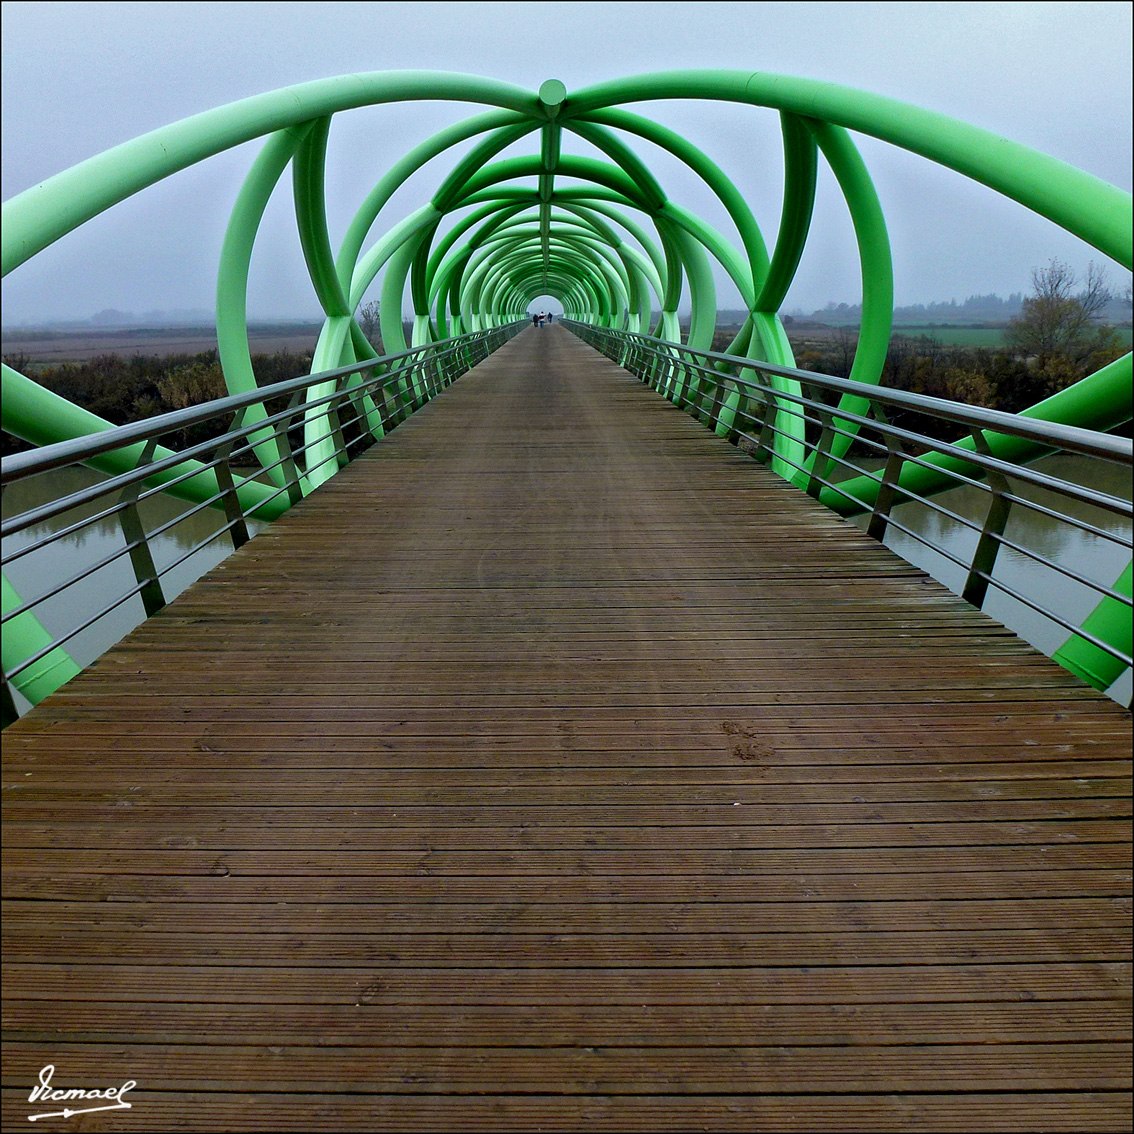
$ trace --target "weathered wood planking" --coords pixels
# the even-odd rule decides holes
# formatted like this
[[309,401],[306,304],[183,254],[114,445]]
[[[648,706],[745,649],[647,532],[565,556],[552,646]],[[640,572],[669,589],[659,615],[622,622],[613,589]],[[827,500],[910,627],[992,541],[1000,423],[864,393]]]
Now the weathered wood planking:
[[5,733],[4,1127],[23,1126],[39,1068],[54,1064],[56,1086],[97,1087],[137,1079],[133,1110],[84,1115],[83,1129],[1117,1130],[1130,1127],[1130,717],[942,588],[733,449],[556,326],[522,334]]

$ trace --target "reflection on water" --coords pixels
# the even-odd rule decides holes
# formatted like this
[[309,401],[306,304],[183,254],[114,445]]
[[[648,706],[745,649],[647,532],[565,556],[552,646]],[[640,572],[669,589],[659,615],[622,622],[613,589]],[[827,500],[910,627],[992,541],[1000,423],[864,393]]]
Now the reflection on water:
[[[94,522],[59,541],[7,564],[4,571],[25,602],[39,597],[89,566],[119,552],[120,556],[33,609],[38,619],[53,636],[62,636],[133,587],[136,582],[117,514]],[[226,517],[219,509],[206,508],[184,518],[148,542],[167,602],[230,554],[233,546],[227,533],[216,534]],[[3,498],[3,518],[13,516],[108,479],[100,474],[79,466],[41,474],[6,488]],[[64,646],[79,665],[85,667],[146,618],[141,600],[136,594],[71,638]],[[106,511],[116,499],[107,495],[2,541],[5,557],[55,532]],[[168,496],[158,495],[139,502],[139,513],[147,533],[177,518],[191,505]],[[248,520],[250,536],[263,529],[263,524]],[[171,565],[193,548],[212,539],[176,566]],[[21,712],[28,703],[14,693]]]
[[[1086,521],[1120,538],[1116,541],[1086,533],[1022,507],[1013,507],[1005,535],[1015,542],[1109,587],[1130,560],[1130,524],[1100,509],[1017,483],[1017,494]],[[38,597],[88,565],[126,547],[116,516],[111,516],[9,565],[7,575],[25,600]],[[149,543],[168,601],[232,552],[229,537],[223,533],[171,570],[169,565],[191,548],[209,539],[224,520],[222,512],[210,507],[185,518]],[[1012,549],[1002,548],[992,575],[1079,625],[1100,598],[1088,587]],[[36,608],[39,619],[54,636],[64,634],[135,584],[128,556],[123,555]],[[41,475],[10,487],[3,496],[3,513],[6,518],[106,479],[84,468],[70,468]],[[1050,656],[1069,635],[1055,622],[992,587],[984,610]],[[79,665],[87,665],[145,619],[141,601],[136,595],[69,640],[66,647]],[[1117,466],[1075,456],[1055,456],[1036,463],[1035,469],[1129,501],[1131,495],[1129,473]],[[918,503],[895,508],[894,519],[968,563],[979,534]],[[966,569],[892,526],[885,543],[959,594],[965,580]],[[4,541],[4,555],[107,508],[110,500],[106,497]],[[934,498],[934,502],[979,525],[987,509],[988,493],[965,486]],[[140,510],[147,532],[178,517],[188,505],[171,498],[157,495],[141,503]],[[1129,701],[1131,676],[1129,670],[1109,691],[1120,700]],[[249,520],[250,535],[264,526]],[[853,521],[865,527],[868,517]]]
[[[1129,522],[1104,510],[1018,481],[1011,481],[1012,493],[1090,524],[1116,537],[1111,539],[1085,532],[1023,506],[1013,505],[1004,534],[1006,539],[1110,588],[1131,559],[1131,530]],[[989,493],[979,488],[964,486],[935,496],[932,502],[977,525],[973,530],[918,502],[895,507],[892,517],[916,534],[917,538],[895,528],[888,529],[885,541],[896,553],[925,570],[956,593],[961,593],[988,507]],[[1090,587],[1012,548],[1001,547],[992,576],[1078,626],[1092,612],[1102,597]],[[990,585],[983,610],[1049,656],[1067,641],[1069,632],[1053,620]],[[1129,501],[1132,487],[1129,472],[1120,466],[1073,455],[1056,455],[1033,463],[1034,470]],[[1109,691],[1117,700],[1129,701],[1131,677],[1129,670]],[[967,565],[962,567],[923,543],[922,539],[943,547]],[[870,516],[861,516],[852,521],[865,530]]]

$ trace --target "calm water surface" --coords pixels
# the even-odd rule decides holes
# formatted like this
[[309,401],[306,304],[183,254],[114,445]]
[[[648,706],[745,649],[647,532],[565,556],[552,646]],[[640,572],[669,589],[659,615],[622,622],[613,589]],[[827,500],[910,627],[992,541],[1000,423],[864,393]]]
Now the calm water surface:
[[[116,516],[98,521],[44,549],[32,552],[5,568],[8,579],[27,602],[95,563],[125,548],[126,543]],[[168,602],[231,553],[233,544],[225,532],[173,567],[169,565],[212,536],[225,519],[221,511],[209,507],[184,519],[149,541],[156,569],[162,574],[162,590]],[[53,636],[63,635],[136,584],[128,555],[123,555],[35,608],[36,616]],[[5,519],[105,480],[101,474],[78,466],[42,474],[6,488],[2,500]],[[136,594],[69,640],[64,646],[80,667],[88,665],[145,619],[142,601]],[[106,509],[112,500],[107,496],[3,541],[4,556]],[[138,509],[147,532],[175,519],[190,505],[160,494],[141,502]],[[263,524],[248,520],[250,536],[263,529]],[[25,711],[28,703],[15,692],[18,709]]]
[[[1087,533],[1022,506],[1013,506],[1004,535],[1008,539],[1104,586],[1112,586],[1131,559],[1131,528],[1129,522],[1104,510],[1015,481],[1013,493],[1088,523],[1117,537],[1114,541]],[[1044,605],[1077,627],[1096,607],[1101,597],[1092,589],[1014,549],[1001,546],[992,576]],[[990,585],[983,610],[1050,657],[1070,636],[1061,625]],[[1129,471],[1120,466],[1073,455],[1058,455],[1033,462],[1032,469],[1129,501],[1133,490]],[[918,502],[895,507],[893,517],[921,537],[969,563],[980,534]],[[890,527],[884,542],[902,557],[920,567],[958,594],[964,586],[967,570],[907,533]],[[933,502],[980,526],[988,509],[989,493],[966,485],[933,497]],[[1129,701],[1131,685],[1129,670],[1109,691],[1116,699]],[[870,516],[860,516],[852,521],[865,530]]]

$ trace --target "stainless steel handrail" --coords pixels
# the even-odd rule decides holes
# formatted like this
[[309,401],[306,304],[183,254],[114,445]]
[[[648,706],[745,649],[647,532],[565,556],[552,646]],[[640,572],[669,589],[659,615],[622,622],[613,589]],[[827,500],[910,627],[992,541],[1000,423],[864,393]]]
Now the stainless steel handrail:
[[[129,557],[134,577],[94,611],[83,610],[76,621],[16,663],[0,670],[5,722],[16,714],[9,682],[135,595],[141,595],[147,618],[169,601],[162,584],[172,570],[226,533],[234,549],[249,538],[248,524],[283,495],[289,500],[275,505],[278,511],[300,499],[311,476],[321,465],[344,465],[377,438],[369,423],[375,414],[385,434],[524,327],[525,320],[315,374],[311,374],[9,457],[0,462],[0,485],[5,488],[43,473],[77,466],[96,467],[100,457],[133,448],[141,450],[132,468],[1,521],[0,533],[6,540],[93,503],[97,510],[3,554],[3,567],[111,518],[118,521],[124,544],[32,596],[25,596],[0,618],[6,627],[22,616],[34,616],[36,608],[117,561]],[[193,515],[218,511],[218,524],[205,538],[158,570],[154,565],[149,542]],[[147,530],[138,507],[151,498],[186,494],[186,483],[204,475],[213,479],[182,512]],[[225,421],[219,435],[165,455],[157,455],[158,441],[192,427]],[[265,443],[275,444],[278,460],[253,467],[234,463]],[[293,446],[288,434],[312,419],[324,422],[320,434]],[[244,423],[249,408],[283,400],[287,408]],[[331,439],[331,451],[301,469],[302,457]],[[253,484],[264,490],[256,501],[241,500],[241,488]],[[307,400],[303,396],[318,386],[332,391]],[[273,484],[259,479],[277,470]]]
[[[650,336],[563,319],[563,324],[591,345],[761,461],[780,461],[812,497],[834,494],[869,515],[868,533],[881,540],[892,527],[966,570],[962,596],[981,608],[991,587],[1019,601],[1130,667],[1131,656],[1070,622],[1034,595],[1026,595],[993,575],[998,551],[1004,546],[1082,584],[1098,595],[1131,606],[1130,596],[1003,534],[1012,508],[1026,509],[1117,545],[1129,547],[1134,509],[1129,501],[993,455],[986,438],[999,434],[1029,442],[1043,453],[1074,453],[1129,468],[1134,464],[1134,444],[1130,439],[936,398],[689,347]],[[970,520],[898,482],[905,465],[919,466],[949,480],[949,487],[971,486],[989,495],[983,520]],[[962,558],[892,516],[894,507],[914,501],[977,533],[973,555]],[[1014,485],[1027,485],[1114,515],[1124,530],[1118,533],[1025,497]],[[909,427],[891,425],[886,411],[908,411],[963,429],[976,444],[973,450]],[[780,414],[792,415],[804,422],[803,463],[772,452],[776,436],[787,436]],[[832,453],[833,438],[847,437],[885,461],[885,468],[874,473],[852,458]],[[873,481],[878,487],[874,500],[856,496],[846,480],[836,480],[828,468]],[[771,375],[797,380],[802,392],[797,394],[771,385]],[[867,409],[862,413],[839,407],[836,400],[849,396],[862,399]],[[952,457],[958,466],[951,470],[926,458],[925,453]],[[732,391],[742,395],[725,422],[721,416]]]

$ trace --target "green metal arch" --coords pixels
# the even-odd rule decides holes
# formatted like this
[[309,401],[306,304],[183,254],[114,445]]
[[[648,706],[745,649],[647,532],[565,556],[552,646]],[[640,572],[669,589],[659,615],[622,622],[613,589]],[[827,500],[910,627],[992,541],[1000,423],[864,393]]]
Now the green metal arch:
[[[264,141],[234,202],[216,276],[219,355],[230,392],[254,391],[246,318],[249,267],[267,203],[289,167],[299,243],[325,321],[312,364],[315,372],[374,356],[354,314],[375,281],[381,276],[381,329],[387,351],[404,349],[403,319],[412,313],[414,345],[516,318],[537,294],[554,294],[574,317],[682,341],[677,309],[686,297],[693,308],[687,344],[708,348],[716,323],[713,258],[733,280],[750,314],[727,351],[791,367],[794,359],[778,313],[796,272],[812,225],[818,161],[827,161],[843,194],[857,240],[862,279],[863,323],[851,378],[878,382],[891,333],[894,279],[883,209],[852,134],[881,139],[989,186],[1081,238],[1129,270],[1132,265],[1131,195],[1065,163],[973,126],[906,103],[835,84],[762,72],[703,70],[650,74],[601,83],[571,94],[555,79],[534,92],[494,80],[439,72],[389,72],[334,77],[268,92],[176,122],[100,154],[20,194],[3,205],[2,262],[4,275],[91,218],[169,175],[250,140]],[[785,173],[779,230],[770,253],[744,194],[707,155],[687,140],[641,113],[641,104],[670,99],[729,102],[771,109],[780,115]],[[421,100],[461,102],[484,108],[411,147],[365,194],[336,250],[327,226],[324,185],[327,147],[337,112]],[[109,425],[4,366],[2,428],[39,445],[105,429]],[[1130,418],[1132,368],[1130,355],[1025,412],[1031,416],[1098,429],[1110,429]],[[635,138],[667,151],[696,173],[726,209],[739,245],[674,199],[632,143]],[[367,243],[385,206],[404,183],[457,146],[468,146],[438,178],[432,199]],[[800,484],[815,471],[803,460],[800,434],[788,428],[776,443],[772,468]],[[240,488],[244,503],[270,518],[286,507],[271,486],[247,483]],[[216,490],[215,477],[203,470],[176,491],[201,501]],[[29,689],[51,684],[43,674],[68,667],[51,656],[25,673]],[[37,628],[25,619],[12,649],[26,657]],[[334,471],[333,462],[307,474],[302,488],[309,492]],[[254,441],[264,465],[278,458],[268,433]],[[138,455],[122,454],[101,461],[108,471],[124,471]],[[572,136],[598,149],[604,160],[569,151]],[[933,467],[918,471],[918,491],[935,491]],[[312,409],[307,424],[310,439],[320,431],[320,411]],[[527,139],[531,153],[505,157],[503,152]],[[307,468],[323,462],[325,446],[313,445]],[[782,394],[797,391],[792,379],[775,379]],[[859,412],[859,400],[846,399],[843,412]],[[851,443],[838,440],[835,458]]]

